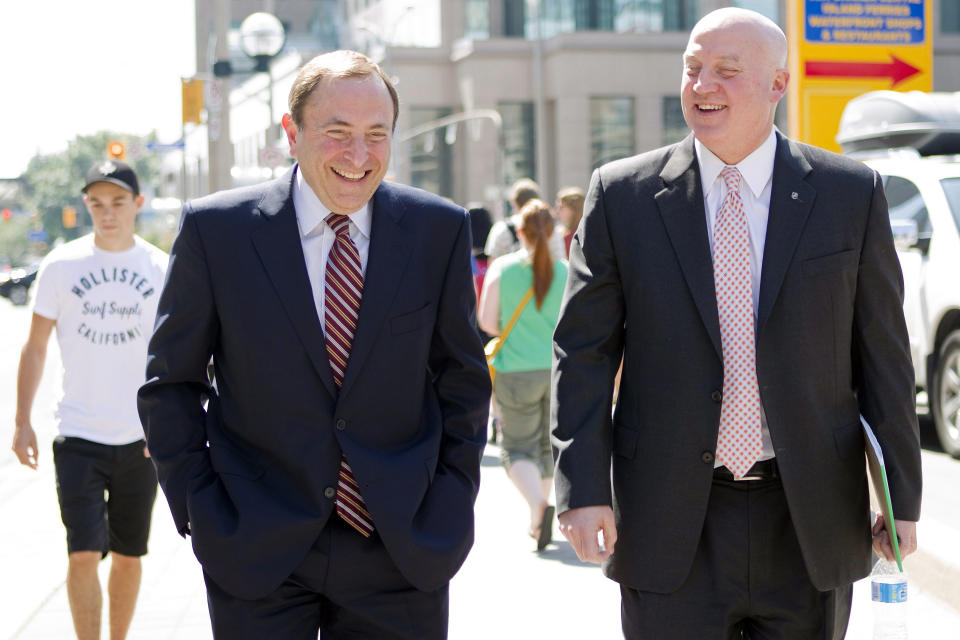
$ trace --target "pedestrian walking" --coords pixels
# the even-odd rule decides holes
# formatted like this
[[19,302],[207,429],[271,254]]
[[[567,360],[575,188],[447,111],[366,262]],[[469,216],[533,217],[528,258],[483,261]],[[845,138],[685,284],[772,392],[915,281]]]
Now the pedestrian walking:
[[557,218],[562,226],[563,238],[567,256],[569,255],[570,244],[582,218],[585,196],[583,190],[578,187],[565,187],[558,192],[556,198],[556,210]]
[[[556,482],[560,527],[582,560],[603,563],[604,573],[621,585],[623,631],[626,638],[843,638],[850,612],[852,583],[871,572],[871,547],[891,558],[888,531],[870,519],[861,414],[872,426],[883,448],[902,554],[915,551],[921,492],[921,468],[913,373],[902,307],[903,287],[880,176],[860,163],[786,138],[773,125],[776,105],[787,90],[787,38],[771,20],[749,10],[727,8],[708,13],[693,29],[683,56],[681,107],[693,135],[674,145],[603,166],[592,175],[583,220],[571,246],[571,274],[555,339],[554,442],[558,448]],[[622,354],[622,385],[612,421],[608,398]]]
[[491,364],[496,370],[494,381],[494,401],[500,411],[501,461],[511,480],[528,504],[530,511],[529,535],[534,539],[538,550],[542,550],[551,542],[554,507],[549,504],[553,478],[553,462],[549,431],[551,343],[567,275],[566,261],[553,259],[548,245],[556,224],[547,204],[535,198],[521,208],[518,232],[522,245],[521,250],[499,257],[490,265],[481,296],[479,316],[481,328],[489,334],[499,336],[501,342]]
[[[494,223],[487,237],[484,251],[491,261],[499,257],[516,251],[522,248],[517,230],[520,224],[519,212],[526,203],[534,199],[542,199],[540,187],[531,178],[521,178],[513,183],[510,189],[509,199],[511,207],[511,212],[507,217]],[[550,251],[555,260],[566,258],[561,230],[557,227],[549,240]]]
[[93,232],[54,249],[42,261],[37,279],[30,331],[19,362],[17,404],[13,449],[21,463],[35,470],[39,463],[38,443],[31,421],[34,400],[41,378],[50,336],[55,328],[63,365],[63,394],[57,409],[58,434],[52,447],[61,517],[65,527],[68,556],[67,591],[75,631],[79,640],[100,639],[103,598],[98,576],[98,563],[111,555],[108,592],[110,638],[125,639],[135,609],[157,487],[156,474],[148,456],[136,404],[136,393],[144,378],[147,349],[167,264],[167,255],[135,234],[135,220],[144,202],[134,170],[116,159],[95,164],[88,172],[82,194],[93,224]]
[[[259,185],[220,193],[185,204],[149,352],[148,380],[140,392],[140,410],[153,458],[178,531],[189,536],[204,573],[214,637],[228,639],[257,638],[335,638],[436,639],[447,637],[448,583],[463,562],[473,542],[473,506],[477,494],[491,384],[475,324],[476,301],[470,263],[470,220],[465,210],[429,193],[385,181],[399,104],[396,91],[383,70],[359,52],[339,51],[315,57],[297,72],[282,122],[296,165],[281,178]],[[205,373],[212,355],[217,388],[209,386]]]

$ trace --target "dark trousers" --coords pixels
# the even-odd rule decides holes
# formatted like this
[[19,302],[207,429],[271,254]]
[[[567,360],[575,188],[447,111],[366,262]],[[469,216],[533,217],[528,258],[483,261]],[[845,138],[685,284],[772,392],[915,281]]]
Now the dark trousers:
[[682,587],[675,593],[659,594],[621,587],[623,636],[628,640],[842,640],[849,618],[852,593],[852,585],[822,593],[812,585],[805,567],[780,480],[774,479],[736,482],[714,479],[705,524],[690,574]]
[[411,586],[396,568],[377,535],[365,539],[334,514],[303,562],[272,594],[258,600],[241,600],[226,593],[205,573],[209,610],[215,639],[260,640],[276,638],[286,640],[316,640],[320,631],[323,640],[444,640],[447,636],[448,610],[448,590],[446,586],[436,592],[422,592]]

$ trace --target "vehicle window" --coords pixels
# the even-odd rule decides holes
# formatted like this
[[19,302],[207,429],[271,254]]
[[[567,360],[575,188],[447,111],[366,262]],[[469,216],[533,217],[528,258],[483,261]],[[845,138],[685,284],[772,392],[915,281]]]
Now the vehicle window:
[[898,176],[888,176],[885,181],[884,189],[888,203],[888,208],[891,221],[898,220],[912,220],[916,223],[919,239],[931,238],[931,227],[926,205],[919,190],[912,181]]
[[956,224],[960,230],[960,178],[947,178],[940,181],[947,199]]

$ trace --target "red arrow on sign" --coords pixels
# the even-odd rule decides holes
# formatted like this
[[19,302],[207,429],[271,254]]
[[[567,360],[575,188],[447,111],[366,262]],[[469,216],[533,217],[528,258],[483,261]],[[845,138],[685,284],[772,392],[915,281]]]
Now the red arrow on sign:
[[891,63],[847,62],[809,61],[805,62],[805,74],[809,77],[856,77],[879,78],[890,78],[893,86],[914,75],[918,74],[921,70],[915,67],[891,54]]

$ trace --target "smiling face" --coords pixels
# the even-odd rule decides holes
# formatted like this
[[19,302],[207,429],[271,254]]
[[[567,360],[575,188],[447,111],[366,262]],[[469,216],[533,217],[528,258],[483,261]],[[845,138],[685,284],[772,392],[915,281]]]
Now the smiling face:
[[296,158],[303,177],[323,204],[334,213],[349,214],[361,209],[370,199],[384,177],[389,163],[394,115],[393,102],[385,84],[377,75],[359,77],[326,77],[319,82],[305,103],[300,123],[295,123],[289,114],[284,115],[282,122],[289,142],[291,155]]
[[769,134],[773,123],[776,105],[786,91],[789,74],[784,68],[786,52],[786,40],[777,26],[759,14],[740,9],[722,9],[709,14],[694,27],[684,54],[684,70],[681,91],[681,104],[685,120],[697,139],[728,165],[736,164],[762,144]]
[[131,248],[134,244],[135,219],[144,202],[144,195],[134,196],[131,192],[117,185],[107,182],[97,182],[88,187],[84,196],[84,201],[91,216],[94,229],[94,242],[97,247],[110,251],[121,251]]

